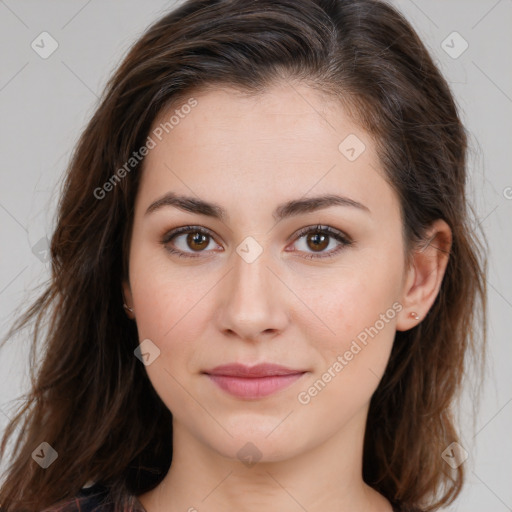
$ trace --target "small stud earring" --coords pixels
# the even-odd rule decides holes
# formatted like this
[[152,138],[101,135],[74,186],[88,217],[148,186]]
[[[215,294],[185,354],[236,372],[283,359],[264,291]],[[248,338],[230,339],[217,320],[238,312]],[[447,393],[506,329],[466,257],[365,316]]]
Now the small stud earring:
[[410,312],[409,315],[409,317],[416,319],[414,320],[419,320],[420,318],[420,316],[415,312]]
[[123,304],[123,308],[124,306],[125,310],[130,311],[128,312],[133,313],[133,309],[129,307],[124,303]]

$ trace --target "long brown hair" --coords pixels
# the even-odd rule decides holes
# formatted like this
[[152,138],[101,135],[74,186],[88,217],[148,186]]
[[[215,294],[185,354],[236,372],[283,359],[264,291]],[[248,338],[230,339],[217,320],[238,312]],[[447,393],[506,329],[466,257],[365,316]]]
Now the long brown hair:
[[[32,377],[32,388],[22,408],[8,424],[0,449],[3,456],[8,440],[21,425],[0,495],[2,511],[39,511],[56,504],[74,503],[73,497],[89,479],[108,485],[117,510],[129,509],[135,496],[154,488],[164,478],[172,459],[172,416],[151,385],[143,366],[133,353],[138,345],[136,325],[124,313],[121,282],[127,275],[128,251],[142,159],[103,193],[98,192],[146,141],[156,115],[205,86],[232,86],[249,93],[263,92],[275,79],[299,80],[341,100],[356,121],[375,138],[386,177],[400,198],[405,243],[409,249],[422,240],[426,229],[435,219],[444,219],[452,229],[453,242],[449,262],[438,297],[423,322],[407,332],[397,332],[389,365],[371,401],[364,447],[363,478],[397,506],[434,510],[454,500],[463,485],[463,464],[453,471],[441,457],[442,451],[457,438],[452,406],[460,390],[466,355],[482,350],[486,332],[485,260],[481,242],[474,236],[465,191],[467,138],[449,87],[411,26],[392,6],[378,0],[189,0],[153,24],[131,49],[107,85],[96,112],[82,134],[65,177],[59,203],[56,228],[51,239],[51,278],[44,292],[19,317],[5,339],[35,320],[31,364],[35,368],[35,348],[39,338],[44,338],[44,355]],[[44,470],[30,456],[43,441],[57,451],[58,459]]]

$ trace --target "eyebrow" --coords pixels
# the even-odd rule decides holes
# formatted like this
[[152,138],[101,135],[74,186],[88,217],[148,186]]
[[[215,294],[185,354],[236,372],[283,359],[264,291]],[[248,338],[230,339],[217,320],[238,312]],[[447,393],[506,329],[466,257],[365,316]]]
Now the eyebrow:
[[[302,199],[291,200],[280,205],[273,211],[273,217],[277,223],[286,218],[301,214],[308,213],[334,206],[352,207],[370,213],[369,208],[359,202],[343,196],[329,194],[320,196]],[[217,204],[205,201],[196,197],[183,196],[170,192],[150,204],[145,213],[147,215],[160,209],[166,206],[171,206],[191,213],[205,215],[219,220],[225,222],[228,218],[227,211]]]

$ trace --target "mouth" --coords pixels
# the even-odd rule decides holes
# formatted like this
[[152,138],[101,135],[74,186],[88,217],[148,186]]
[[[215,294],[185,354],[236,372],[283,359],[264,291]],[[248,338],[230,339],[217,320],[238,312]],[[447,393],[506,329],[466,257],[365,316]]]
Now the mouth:
[[211,381],[224,391],[239,398],[252,399],[258,399],[272,394],[289,386],[302,377],[308,371],[289,368],[279,365],[267,363],[263,363],[251,367],[240,364],[231,364],[218,366],[210,370],[203,372]]

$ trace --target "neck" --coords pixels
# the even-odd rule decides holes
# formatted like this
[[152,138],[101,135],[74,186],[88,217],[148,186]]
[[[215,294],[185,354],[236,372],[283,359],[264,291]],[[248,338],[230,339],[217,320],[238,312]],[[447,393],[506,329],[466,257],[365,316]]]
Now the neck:
[[173,512],[184,511],[193,512],[206,509],[210,512],[224,512],[228,510],[243,510],[249,512],[260,512],[269,510],[318,512],[328,510],[347,512],[363,510],[367,512],[391,512],[392,508],[386,499],[363,482],[362,475],[362,455],[364,430],[366,415],[361,415],[325,442],[287,458],[274,454],[272,460],[263,453],[260,461],[252,465],[222,455],[192,435],[188,429],[175,420],[173,424],[173,458],[170,470],[160,484],[152,490],[138,497],[146,512]]

